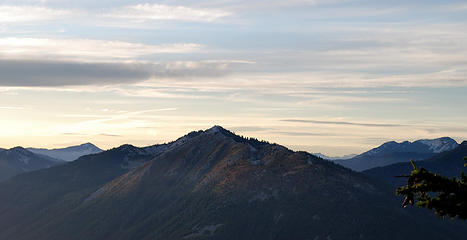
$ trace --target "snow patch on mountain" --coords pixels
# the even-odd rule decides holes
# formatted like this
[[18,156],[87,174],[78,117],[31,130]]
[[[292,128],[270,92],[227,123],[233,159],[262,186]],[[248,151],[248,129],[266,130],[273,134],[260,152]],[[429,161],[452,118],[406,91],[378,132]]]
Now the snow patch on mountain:
[[352,158],[354,157],[358,155],[356,154],[351,154],[340,156],[328,156],[324,154],[320,153],[311,153],[314,155],[324,159],[331,160],[343,160]]
[[442,137],[444,138],[430,139],[425,139],[419,140],[412,142],[408,141],[400,142],[400,143],[393,141],[387,142],[378,147],[371,150],[363,154],[368,156],[377,155],[382,153],[395,152],[425,152],[438,153],[451,150],[455,148],[459,145],[456,141],[448,137]]
[[447,137],[441,138],[431,140],[427,139],[417,141],[428,146],[434,153],[438,153],[451,150],[457,147],[458,145],[458,143],[454,140],[450,138]]

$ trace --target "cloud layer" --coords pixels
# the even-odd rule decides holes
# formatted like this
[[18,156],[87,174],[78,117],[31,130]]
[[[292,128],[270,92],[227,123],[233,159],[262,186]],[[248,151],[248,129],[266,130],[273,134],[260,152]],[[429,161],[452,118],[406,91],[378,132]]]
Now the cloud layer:
[[336,121],[327,121],[317,120],[291,119],[285,119],[284,122],[303,123],[323,124],[328,125],[343,125],[352,126],[373,127],[402,127],[407,125],[397,124],[376,123],[360,123],[356,122]]
[[71,15],[71,11],[65,10],[61,10],[43,7],[37,6],[25,5],[21,6],[9,5],[0,5],[0,24],[11,23],[20,23],[40,21],[51,20],[64,17]]
[[155,45],[149,45],[145,44],[120,41],[97,40],[91,39],[57,38],[24,38],[8,37],[6,38],[0,38],[0,56],[6,58],[19,59],[17,58],[29,59],[33,58],[40,59],[59,59],[89,62],[96,61],[125,60],[133,60],[147,56],[162,54],[180,54],[193,53],[201,50],[203,46],[193,43],[179,43]]
[[122,18],[135,21],[169,20],[209,22],[231,15],[229,12],[215,9],[209,9],[193,8],[182,6],[175,6],[159,4],[152,4],[146,3],[144,4],[140,4],[129,6],[114,10],[104,14],[103,17]]
[[55,86],[101,85],[109,85],[127,83],[134,83],[152,79],[165,79],[204,78],[219,77],[227,73],[225,69],[226,63],[220,62],[179,62],[157,63],[88,63],[68,61],[46,61],[24,60],[0,60],[0,86],[42,86],[46,87]]

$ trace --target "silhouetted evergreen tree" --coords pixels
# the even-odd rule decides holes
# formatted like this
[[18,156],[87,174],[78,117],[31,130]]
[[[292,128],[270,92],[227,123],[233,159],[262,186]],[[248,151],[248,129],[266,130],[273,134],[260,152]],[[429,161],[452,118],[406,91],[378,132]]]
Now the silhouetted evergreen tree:
[[[430,172],[423,168],[419,169],[416,167],[413,161],[411,162],[414,169],[409,175],[400,177],[408,177],[408,185],[396,189],[396,195],[406,195],[402,206],[405,207],[409,204],[425,208],[432,210],[441,217],[447,216],[451,218],[467,219],[467,175],[462,171],[460,179],[456,178],[449,178]],[[467,160],[466,156],[463,160]],[[467,167],[467,163],[463,166]]]

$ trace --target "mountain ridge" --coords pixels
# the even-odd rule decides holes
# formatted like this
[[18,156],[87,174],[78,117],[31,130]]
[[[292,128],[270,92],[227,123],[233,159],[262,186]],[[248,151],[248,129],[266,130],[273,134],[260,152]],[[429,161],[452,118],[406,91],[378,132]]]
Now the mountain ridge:
[[407,141],[402,142],[390,141],[368,151],[346,160],[336,160],[335,162],[357,171],[361,171],[376,167],[384,166],[400,162],[407,162],[411,159],[417,161],[429,158],[441,152],[451,150],[460,145],[453,139],[448,137],[441,137],[443,138],[429,139],[423,139],[411,142]]
[[[450,177],[459,177],[461,171],[465,171],[464,162],[463,158],[467,156],[467,141],[463,141],[457,148],[448,151],[442,152],[430,158],[415,162],[416,166],[420,168],[424,168],[435,173]],[[406,183],[406,179],[395,178],[394,176],[407,174],[411,172],[413,168],[410,163],[404,162],[400,163],[397,163],[386,166],[373,168],[363,171],[363,173],[395,186],[401,186]]]
[[[277,239],[346,239],[350,238],[371,239],[399,239],[409,236],[442,237],[455,240],[463,231],[453,232],[439,230],[452,227],[428,219],[418,218],[401,209],[391,190],[374,182],[371,178],[305,152],[296,152],[279,145],[238,136],[225,129],[217,127],[210,130],[192,132],[170,143],[155,145],[142,148],[126,145],[96,154],[84,156],[67,164],[18,176],[0,185],[0,238],[21,240],[96,239]],[[132,168],[125,167],[134,161],[142,163]],[[35,199],[26,202],[22,199]]]
[[26,148],[30,151],[34,153],[45,155],[53,158],[60,159],[66,161],[71,161],[75,160],[80,157],[85,155],[98,153],[103,151],[99,148],[93,144],[89,142],[83,144],[71,146],[63,148],[45,149],[47,148],[31,148],[33,147]]
[[0,149],[0,181],[3,181],[22,173],[33,171],[54,166],[63,163],[63,161],[58,159],[51,158],[51,157],[39,154],[36,154],[22,147],[17,146],[10,149]]
[[352,158],[358,155],[359,154],[350,154],[339,156],[333,156],[333,157],[325,155],[326,154],[318,153],[311,153],[314,155],[320,157],[324,159],[331,160],[343,160]]

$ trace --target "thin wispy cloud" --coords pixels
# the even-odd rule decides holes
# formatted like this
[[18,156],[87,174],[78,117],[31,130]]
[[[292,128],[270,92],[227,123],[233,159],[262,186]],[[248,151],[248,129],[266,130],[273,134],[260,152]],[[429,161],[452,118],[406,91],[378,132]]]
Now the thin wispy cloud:
[[21,110],[25,108],[23,107],[7,106],[0,106],[0,110]]
[[215,20],[232,15],[232,13],[223,10],[194,8],[182,6],[175,6],[159,4],[152,4],[147,3],[143,4],[139,4],[125,7],[107,12],[103,14],[104,17],[121,18],[136,21],[152,21],[156,20],[163,21],[171,20],[182,21],[209,22],[215,21]]
[[161,109],[153,109],[137,111],[127,112],[116,114],[108,115],[102,118],[92,119],[94,120],[88,120],[77,123],[80,126],[92,124],[109,122],[119,120],[129,119],[149,113],[158,112],[175,111],[178,109],[176,108],[163,108]]
[[70,136],[90,136],[87,134],[79,133],[65,132],[66,133],[61,133],[61,135]]
[[[313,7],[323,5],[330,5],[349,1],[347,0],[291,0],[287,1],[277,0],[229,0],[215,1],[203,0],[201,1],[196,1],[196,5],[201,5],[201,6],[222,8],[235,11],[238,13],[253,12],[260,11],[264,12],[266,11],[283,10],[287,8],[300,7]],[[193,5],[193,3],[189,1],[180,1],[185,4]]]
[[[128,118],[132,116],[140,115],[148,113],[161,112],[175,111],[179,109],[177,108],[161,108],[159,109],[153,109],[137,111],[128,112],[124,111],[120,112],[110,111],[110,114],[114,115],[110,117],[114,118],[122,119],[124,118]],[[109,118],[109,114],[105,115],[101,114],[102,115],[90,114],[60,114],[59,117],[74,118]]]
[[124,137],[122,135],[114,134],[102,133],[97,135],[100,135],[98,136],[111,137]]
[[4,24],[7,23],[18,23],[35,22],[40,21],[51,20],[61,18],[70,14],[71,12],[67,10],[48,8],[39,6],[25,5],[20,6],[10,5],[0,5],[0,23]]
[[236,132],[259,132],[271,130],[273,130],[275,129],[271,127],[267,127],[249,126],[234,126],[232,127],[228,127],[229,130]]
[[111,137],[115,137],[120,138],[118,137],[123,137],[122,135],[114,134],[105,133],[93,134],[89,134],[74,132],[64,132],[66,133],[61,133],[61,135],[70,136],[88,136],[86,137],[94,136]]
[[404,127],[408,125],[398,124],[378,123],[364,123],[356,122],[336,121],[323,121],[319,120],[291,119],[283,119],[285,120],[280,120],[285,122],[302,123],[322,124],[327,125],[342,125],[353,126],[374,127]]
[[283,131],[274,131],[269,133],[272,134],[284,135],[291,136],[303,137],[316,136],[331,136],[332,134],[321,133],[305,132],[295,132],[289,131],[291,132]]
[[24,38],[8,37],[6,38],[0,38],[0,56],[3,58],[12,58],[16,59],[20,58],[27,59],[35,58],[44,59],[59,59],[79,61],[97,61],[126,60],[133,60],[141,57],[159,54],[182,54],[193,53],[201,50],[203,46],[199,44],[191,43],[179,43],[155,45],[151,45],[119,41],[97,40],[92,39],[52,38]]

